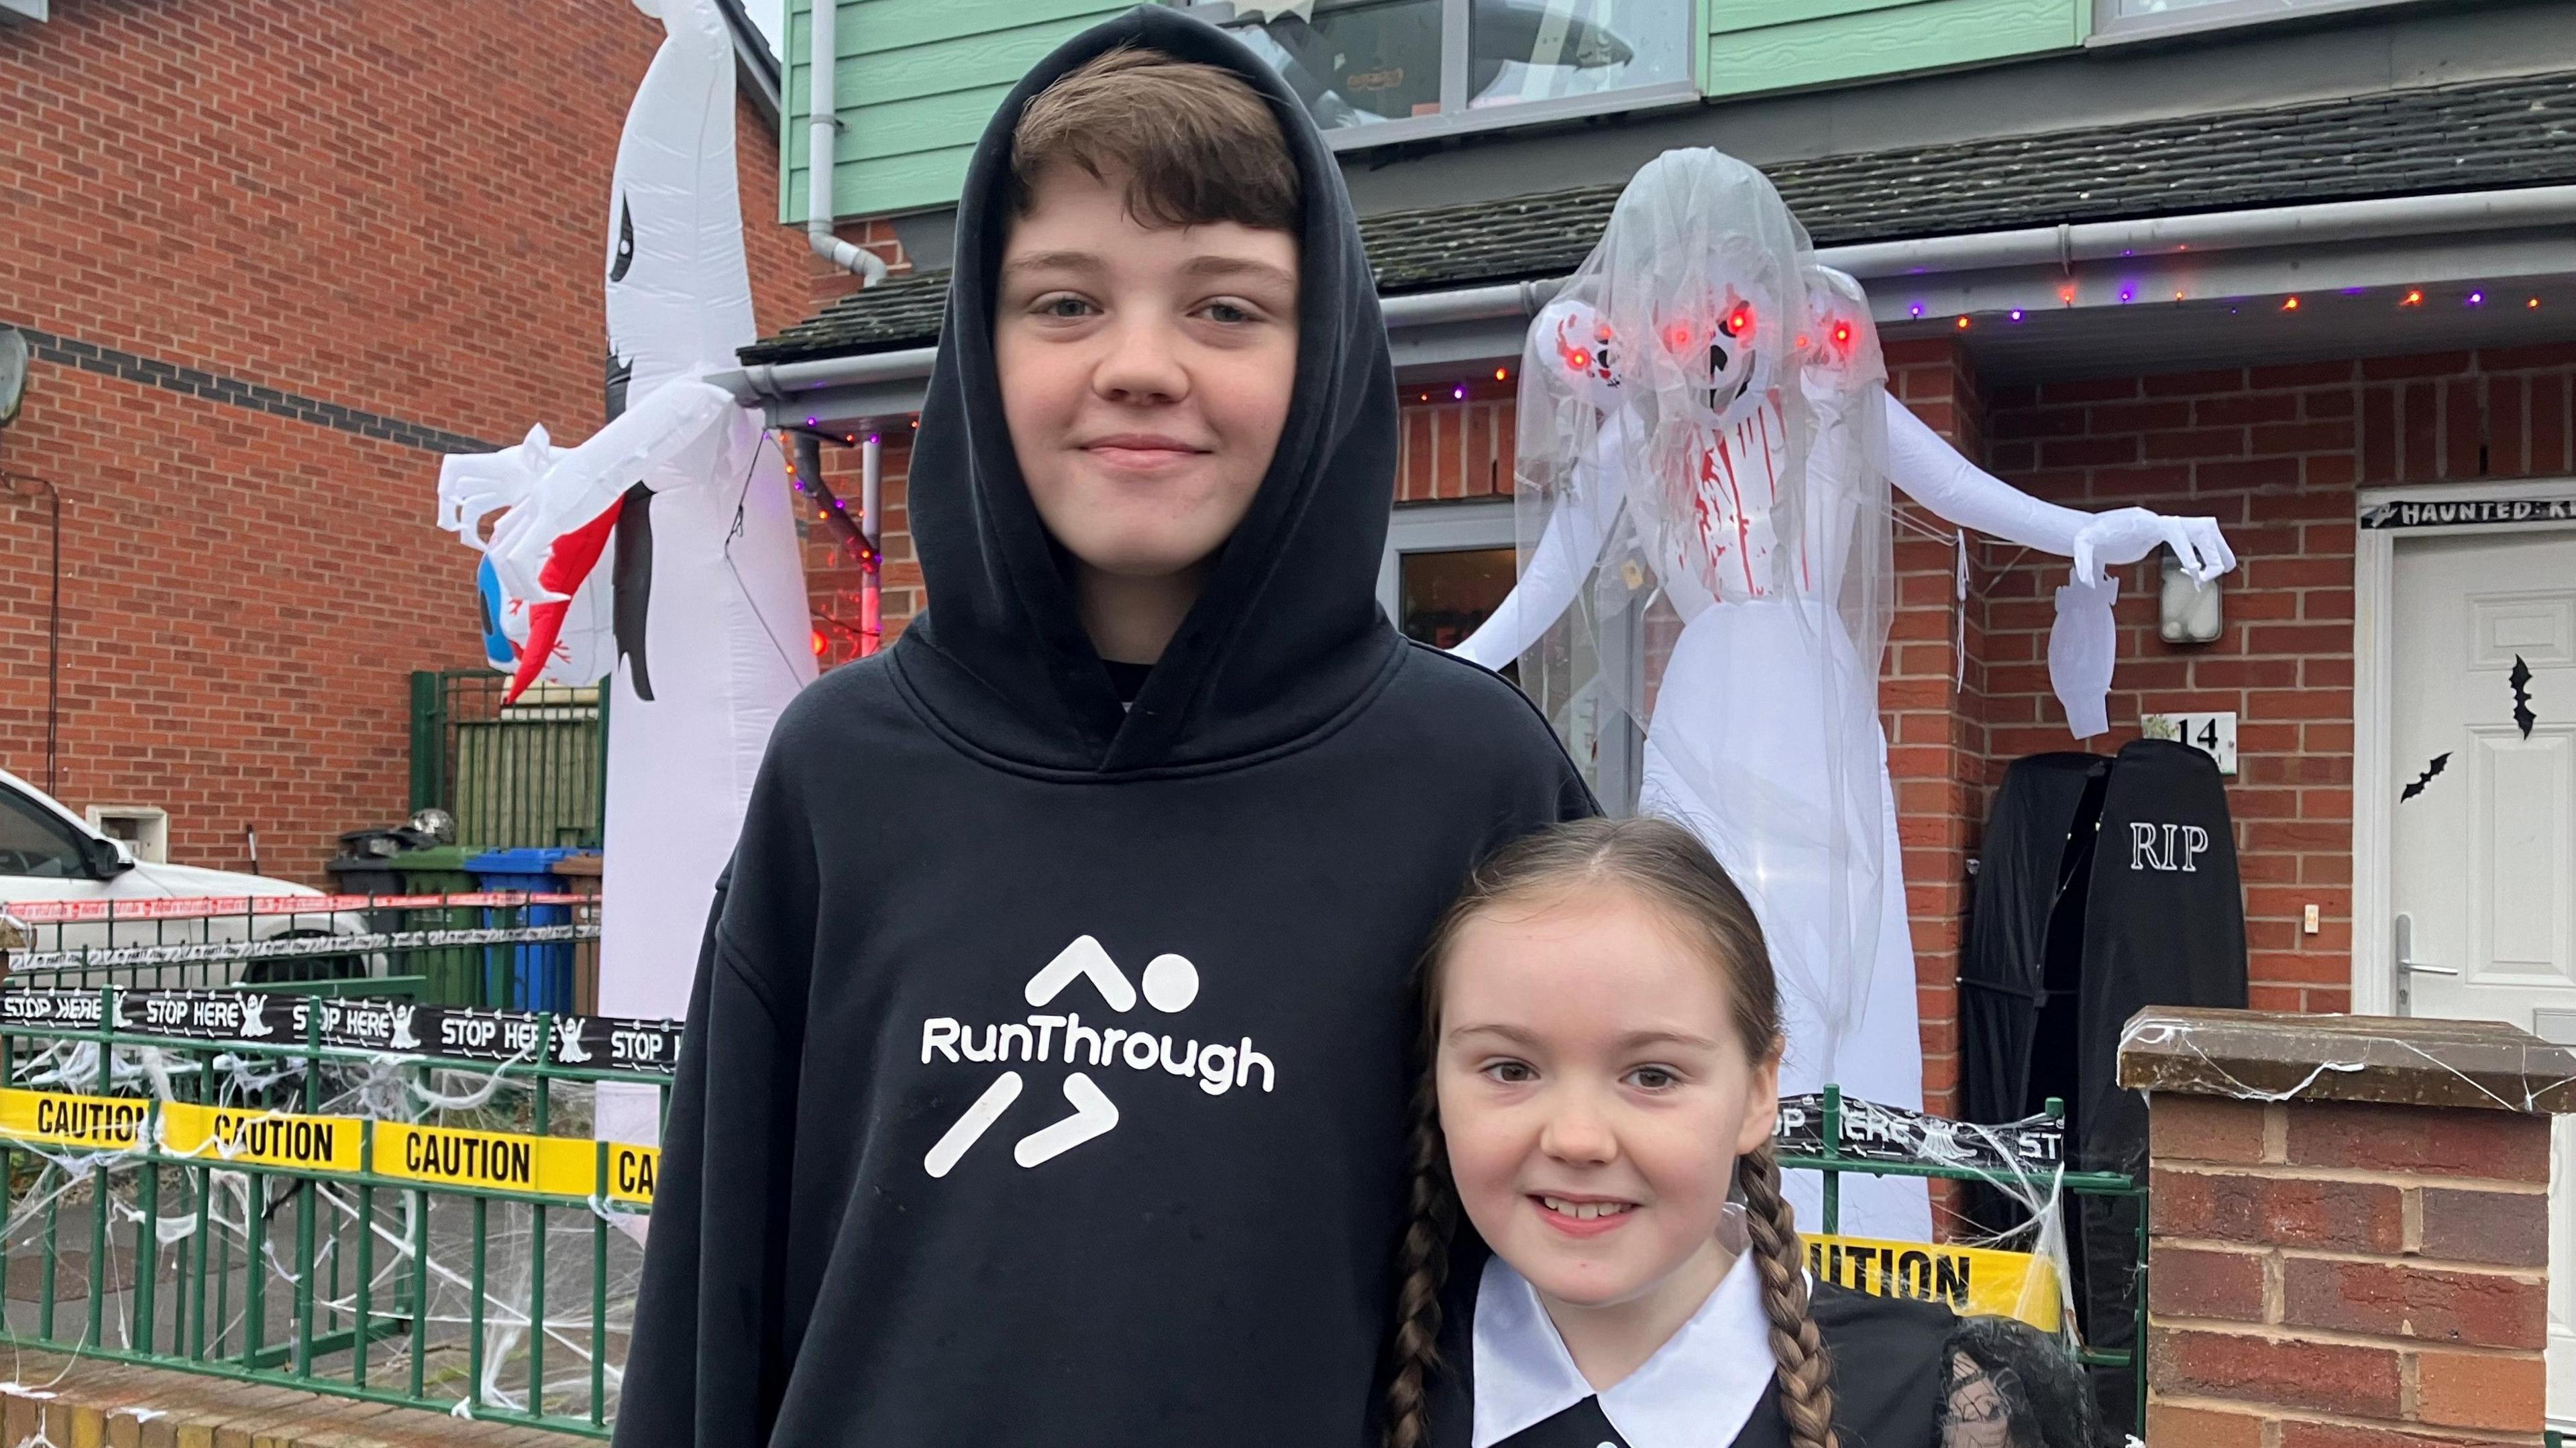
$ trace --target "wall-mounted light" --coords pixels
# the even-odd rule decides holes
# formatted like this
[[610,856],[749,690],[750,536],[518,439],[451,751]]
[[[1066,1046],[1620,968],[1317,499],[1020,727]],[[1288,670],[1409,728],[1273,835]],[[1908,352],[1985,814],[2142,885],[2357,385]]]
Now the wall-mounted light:
[[22,401],[29,373],[30,349],[23,333],[13,327],[0,326],[0,428],[5,428],[14,418]]
[[2198,582],[2184,569],[2178,557],[2168,548],[2161,552],[2160,636],[2168,643],[2210,643],[2219,638],[2224,628],[2219,579]]

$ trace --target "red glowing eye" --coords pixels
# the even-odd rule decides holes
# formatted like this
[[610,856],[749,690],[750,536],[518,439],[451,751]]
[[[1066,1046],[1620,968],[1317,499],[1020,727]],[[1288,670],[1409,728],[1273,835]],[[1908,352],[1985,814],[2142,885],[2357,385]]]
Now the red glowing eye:
[[828,647],[828,642],[824,634],[819,631],[813,631],[810,636],[810,645],[813,653],[818,657],[824,654]]
[[1724,327],[1730,336],[1740,335],[1750,328],[1753,320],[1750,306],[1740,304],[1725,318]]
[[1591,365],[1591,355],[1588,349],[1577,347],[1567,353],[1566,359],[1570,369],[1578,372],[1587,371]]
[[1852,338],[1852,329],[1849,323],[1837,323],[1833,330],[1833,340],[1838,344],[1847,344]]
[[1666,338],[1668,348],[1677,353],[1689,350],[1691,342],[1690,332],[1687,324],[1676,324],[1668,328]]

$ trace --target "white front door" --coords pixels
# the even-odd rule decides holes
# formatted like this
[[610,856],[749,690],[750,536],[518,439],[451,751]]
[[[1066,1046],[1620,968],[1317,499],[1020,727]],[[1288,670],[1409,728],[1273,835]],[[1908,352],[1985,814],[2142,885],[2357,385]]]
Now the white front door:
[[[2576,530],[2510,532],[2397,540],[2393,555],[2391,740],[2391,904],[2399,1009],[2413,1015],[2509,1021],[2551,1041],[2576,1046]],[[2569,1172],[2576,1127],[2561,1117],[2554,1152],[2550,1252],[2550,1410],[2553,1422],[2576,1415],[2576,1197]]]

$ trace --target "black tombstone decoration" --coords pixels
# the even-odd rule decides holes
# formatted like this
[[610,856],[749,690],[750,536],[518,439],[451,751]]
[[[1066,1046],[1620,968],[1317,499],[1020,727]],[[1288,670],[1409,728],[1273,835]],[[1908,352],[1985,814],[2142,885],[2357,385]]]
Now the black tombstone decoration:
[[[2143,1097],[2116,1085],[2116,1060],[2122,1026],[2145,1006],[2244,1007],[2247,975],[2242,893],[2222,778],[2206,753],[2171,741],[2139,740],[2109,758],[2068,752],[2030,756],[2011,765],[1990,814],[1961,970],[1964,1117],[1996,1123],[2033,1114],[2052,1096],[2067,1103],[2070,1167],[2140,1174],[2145,1170],[2147,1115]],[[2080,1198],[2068,1220],[2084,1333],[2095,1348],[2135,1348],[2136,1200]],[[2096,1381],[2103,1407],[2118,1422],[2132,1413],[2133,1379],[2107,1370]],[[1975,1210],[1993,1226],[2006,1210],[1995,1195],[1983,1194]]]

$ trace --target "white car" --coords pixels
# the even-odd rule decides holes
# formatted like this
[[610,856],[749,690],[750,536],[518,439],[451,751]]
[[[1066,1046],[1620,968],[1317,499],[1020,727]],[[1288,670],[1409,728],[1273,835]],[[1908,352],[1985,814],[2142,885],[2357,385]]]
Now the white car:
[[[87,822],[31,784],[0,769],[0,913],[28,917],[22,954],[167,945],[197,945],[361,934],[368,928],[361,917],[345,912],[235,913],[115,921],[47,922],[41,907],[50,902],[126,901],[248,897],[324,896],[311,887],[271,877],[137,860],[124,844],[95,832]],[[19,983],[172,987],[375,974],[367,956],[327,956],[247,963],[239,959],[93,968],[76,972],[40,972]]]

